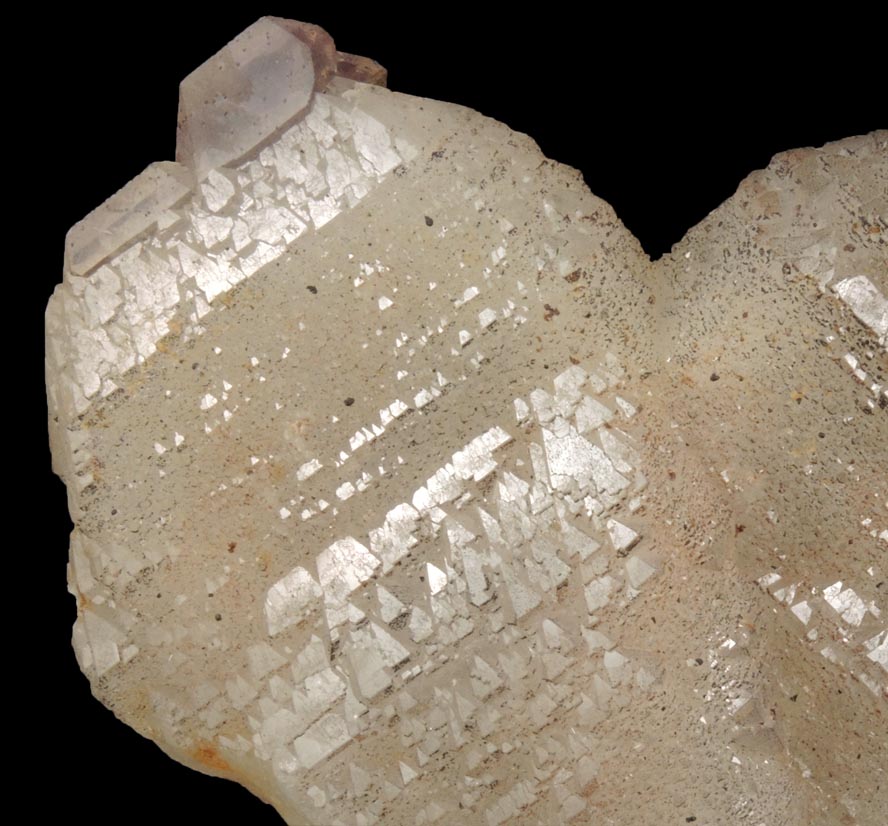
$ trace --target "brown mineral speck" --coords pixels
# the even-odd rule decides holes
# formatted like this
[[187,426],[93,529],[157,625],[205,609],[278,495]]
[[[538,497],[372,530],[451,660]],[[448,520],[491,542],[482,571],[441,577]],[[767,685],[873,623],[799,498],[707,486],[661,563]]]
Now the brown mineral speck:
[[225,759],[221,757],[218,751],[212,744],[206,743],[202,743],[192,751],[190,756],[200,765],[218,772],[230,773],[232,770],[230,765]]

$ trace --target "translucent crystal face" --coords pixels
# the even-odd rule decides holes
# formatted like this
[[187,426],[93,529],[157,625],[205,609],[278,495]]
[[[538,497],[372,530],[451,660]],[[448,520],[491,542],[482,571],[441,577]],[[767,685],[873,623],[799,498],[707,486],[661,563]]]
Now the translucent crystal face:
[[886,391],[888,133],[780,155],[656,264],[574,170],[546,161],[532,140],[465,108],[388,92],[373,62],[339,53],[321,30],[265,17],[185,80],[180,103],[178,163],[154,164],[69,233],[65,277],[47,309],[47,369],[55,466],[68,485],[75,525],[69,584],[78,601],[74,649],[99,698],[179,761],[247,784],[290,823],[353,824],[671,822],[883,822],[887,644],[883,591],[888,530]]

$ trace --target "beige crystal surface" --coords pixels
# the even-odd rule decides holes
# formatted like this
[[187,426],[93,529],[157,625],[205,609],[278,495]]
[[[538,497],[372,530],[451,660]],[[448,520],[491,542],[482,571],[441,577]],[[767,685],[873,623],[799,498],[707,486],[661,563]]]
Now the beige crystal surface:
[[341,53],[317,28],[265,17],[187,78],[181,90],[177,163],[154,164],[69,232],[64,277],[47,310],[47,382],[54,467],[66,482],[74,522],[68,582],[79,606],[73,646],[95,694],[123,720],[186,765],[245,784],[292,824],[659,824],[676,822],[778,824],[883,824],[888,806],[886,713],[888,657],[884,588],[888,534],[888,254],[888,131],[779,155],[655,264],[605,203],[590,193],[576,171],[545,159],[531,139],[463,107],[391,93],[377,63]]

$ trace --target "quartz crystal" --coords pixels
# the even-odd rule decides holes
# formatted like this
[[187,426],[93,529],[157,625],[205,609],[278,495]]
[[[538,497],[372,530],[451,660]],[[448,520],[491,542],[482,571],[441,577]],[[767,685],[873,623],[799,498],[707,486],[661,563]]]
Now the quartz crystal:
[[264,17],[186,78],[181,87],[176,161],[153,164],[69,231],[62,282],[47,307],[47,382],[54,467],[66,483],[73,520],[68,586],[78,602],[73,647],[96,696],[128,724],[187,766],[242,783],[276,808],[287,823],[326,826],[597,823],[884,824],[888,803],[886,556],[888,549],[888,255],[888,131],[778,155],[656,263],[574,170],[545,159],[531,139],[466,108],[389,92],[378,63],[339,52],[326,32],[309,25]]

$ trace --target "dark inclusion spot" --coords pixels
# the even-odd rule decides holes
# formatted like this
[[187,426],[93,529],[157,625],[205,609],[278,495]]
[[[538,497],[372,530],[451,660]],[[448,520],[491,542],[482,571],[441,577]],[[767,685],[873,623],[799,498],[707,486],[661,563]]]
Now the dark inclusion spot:
[[346,406],[350,406],[354,404],[355,400],[355,399],[351,397],[346,397],[348,398],[344,399],[344,403]]
[[308,285],[307,288],[309,292],[316,295],[318,292],[317,287],[313,285]]
[[219,613],[215,614],[215,620],[217,621],[221,621],[222,617],[223,616]]
[[430,227],[434,225],[434,220],[429,216],[425,216],[425,218],[424,218],[426,226]]
[[399,615],[389,623],[390,627],[395,630],[401,630],[407,626],[409,620],[409,616],[406,612]]
[[710,381],[714,382],[719,381],[720,377],[717,373],[713,372],[710,376]]

